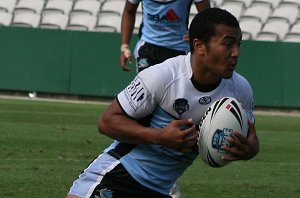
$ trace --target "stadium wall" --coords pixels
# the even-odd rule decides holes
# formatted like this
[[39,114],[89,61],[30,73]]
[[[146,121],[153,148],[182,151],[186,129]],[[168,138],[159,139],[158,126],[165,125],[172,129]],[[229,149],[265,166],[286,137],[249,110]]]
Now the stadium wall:
[[[135,67],[132,65],[132,72],[123,72],[120,68],[119,64],[120,44],[120,33],[109,33],[51,30],[14,27],[0,27],[0,66],[1,70],[0,77],[0,90],[19,91],[33,91],[46,93],[90,96],[113,97],[127,85],[135,75]],[[300,73],[300,58],[299,54],[300,48],[300,43],[267,42],[257,41],[243,41],[241,48],[241,55],[237,70],[249,80],[253,88],[255,97],[255,104],[259,106],[275,107],[298,108],[300,107],[299,77]],[[132,50],[137,37],[134,36],[131,48]]]
[[78,95],[103,96],[111,97],[116,95],[133,77],[135,73],[135,67],[132,72],[126,73],[121,70],[119,65],[120,45],[120,35],[116,33],[105,33],[51,30],[14,27],[0,27],[0,66],[1,70],[0,77],[0,90],[32,91],[48,93]]

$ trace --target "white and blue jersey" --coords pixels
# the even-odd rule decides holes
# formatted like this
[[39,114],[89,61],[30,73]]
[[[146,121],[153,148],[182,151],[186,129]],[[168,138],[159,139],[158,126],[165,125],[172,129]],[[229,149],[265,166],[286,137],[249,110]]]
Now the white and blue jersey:
[[[135,79],[120,93],[118,94],[117,99],[121,107],[129,117],[145,125],[155,128],[162,128],[169,124],[172,120],[179,119],[188,119],[192,118],[194,124],[199,125],[200,121],[206,110],[213,102],[227,96],[236,98],[247,112],[249,120],[254,122],[253,109],[253,97],[252,90],[247,80],[234,71],[232,78],[228,79],[222,79],[219,85],[214,89],[210,91],[201,91],[195,87],[191,80],[193,74],[190,62],[191,59],[190,54],[184,55],[169,59],[162,63],[151,67],[139,73]],[[111,145],[90,164],[73,184],[69,194],[76,195],[80,197],[89,197],[98,190],[98,186],[104,181],[105,176],[112,171],[121,163],[130,175],[136,181],[144,187],[164,195],[168,195],[172,186],[187,167],[191,165],[198,155],[197,148],[192,152],[186,153],[182,153],[160,145],[148,144],[141,144],[135,145],[114,141]]]
[[[232,78],[228,79],[222,79],[218,87],[211,91],[207,92],[202,92],[195,88],[191,80],[193,74],[190,62],[190,54],[183,56],[179,56],[169,59],[162,63],[151,67],[139,73],[137,76],[117,97],[118,102],[129,117],[139,121],[149,117],[149,126],[155,128],[162,128],[169,124],[173,119],[187,119],[192,118],[194,124],[198,125],[206,109],[215,101],[223,97],[234,97],[240,102],[247,112],[249,119],[254,121],[253,110],[253,97],[252,90],[247,80],[234,71]],[[115,153],[117,157],[131,176],[141,184],[149,188],[164,194],[168,194],[173,184],[176,180],[193,161],[197,156],[197,151],[188,153],[182,153],[160,145],[141,144],[137,145],[130,145],[116,141],[104,152],[111,153]]]
[[143,17],[141,33],[141,40],[156,45],[164,47],[175,50],[188,52],[189,48],[188,44],[183,39],[183,35],[187,34],[189,16],[191,4],[194,2],[200,2],[203,0],[128,0],[133,4],[137,4],[141,2],[142,4]]

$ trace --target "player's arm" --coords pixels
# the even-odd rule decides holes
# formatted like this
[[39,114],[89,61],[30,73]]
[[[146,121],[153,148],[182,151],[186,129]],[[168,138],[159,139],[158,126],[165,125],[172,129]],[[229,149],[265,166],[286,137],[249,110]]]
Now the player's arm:
[[199,12],[207,8],[208,8],[212,7],[210,5],[210,0],[204,0],[200,2],[195,2],[195,5],[198,12]]
[[[210,0],[204,0],[200,2],[196,2],[194,3],[198,12],[199,12],[207,8],[208,8],[212,7],[210,5]],[[189,42],[189,38],[188,34],[186,34],[183,36],[183,40],[188,43]]]
[[121,68],[125,71],[129,71],[132,69],[131,68],[126,66],[127,59],[131,64],[132,62],[132,55],[129,46],[133,32],[135,21],[136,13],[137,7],[138,9],[138,4],[133,4],[126,0],[122,16],[121,25],[121,47],[120,64]]
[[[170,124],[163,128],[155,128],[145,127],[141,125],[126,115],[117,100],[114,100],[98,121],[98,126],[99,132],[119,141],[128,143],[133,144],[159,144],[183,152],[190,152],[195,144],[197,139],[197,135],[195,127],[192,122],[193,121],[187,119],[183,120],[173,120]],[[184,125],[192,125],[192,127],[184,130],[180,130],[180,126]]]

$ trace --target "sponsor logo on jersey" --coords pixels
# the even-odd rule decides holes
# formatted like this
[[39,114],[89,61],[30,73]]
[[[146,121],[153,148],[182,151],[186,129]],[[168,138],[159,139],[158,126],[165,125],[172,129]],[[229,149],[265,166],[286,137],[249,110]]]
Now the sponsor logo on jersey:
[[210,103],[212,99],[210,98],[212,97],[207,96],[203,96],[205,97],[201,97],[199,100],[199,103],[203,105],[206,105]]
[[161,22],[175,22],[180,21],[180,18],[173,9],[169,9],[166,14],[162,15],[154,14],[147,13],[147,18],[152,21]]
[[189,107],[188,100],[183,98],[179,98],[177,99],[176,99],[173,105],[173,110],[175,110],[180,116],[184,113],[189,110]]
[[149,94],[147,88],[146,90],[145,86],[139,77],[137,76],[131,83],[131,84],[127,86],[127,87],[124,91],[126,97],[129,102],[129,103],[134,110],[137,111],[137,110],[143,103],[146,99]]

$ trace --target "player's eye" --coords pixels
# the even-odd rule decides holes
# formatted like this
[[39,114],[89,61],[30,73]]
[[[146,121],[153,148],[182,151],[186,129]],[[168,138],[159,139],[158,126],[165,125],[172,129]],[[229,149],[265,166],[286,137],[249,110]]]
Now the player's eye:
[[226,47],[230,47],[235,43],[233,41],[228,39],[227,41],[226,39],[223,43],[223,45],[228,46]]

